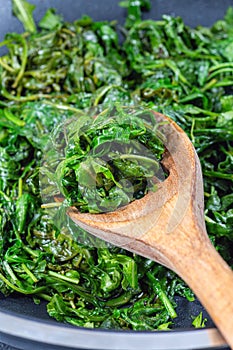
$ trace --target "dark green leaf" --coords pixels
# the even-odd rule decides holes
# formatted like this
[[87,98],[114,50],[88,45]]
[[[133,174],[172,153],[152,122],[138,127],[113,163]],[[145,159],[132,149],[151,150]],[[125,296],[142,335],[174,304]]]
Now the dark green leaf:
[[61,16],[56,14],[55,10],[50,8],[51,9],[48,9],[44,16],[40,21],[39,23],[39,27],[49,30],[53,30],[58,27],[61,26],[62,22],[62,18]]
[[33,12],[36,6],[31,4],[25,0],[12,0],[13,10],[14,15],[18,17],[18,18],[22,23],[26,31],[28,31],[32,33],[36,32],[36,26],[33,17]]

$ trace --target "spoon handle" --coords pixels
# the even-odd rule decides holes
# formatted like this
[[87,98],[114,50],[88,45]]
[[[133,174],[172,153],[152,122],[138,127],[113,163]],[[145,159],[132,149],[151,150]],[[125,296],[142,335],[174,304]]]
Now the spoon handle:
[[216,251],[212,244],[206,240],[201,246],[201,249],[191,249],[188,255],[182,257],[182,260],[177,263],[176,269],[179,274],[191,288],[208,312],[214,322],[233,350],[233,273],[229,267]]
[[143,251],[146,256],[165,265],[174,271],[188,284],[205,308],[231,348],[233,349],[233,273],[231,269],[217,252],[208,237],[204,225],[198,225],[196,220],[187,215],[182,223],[171,233],[165,233],[158,235],[158,229],[152,228],[143,239],[145,244]]

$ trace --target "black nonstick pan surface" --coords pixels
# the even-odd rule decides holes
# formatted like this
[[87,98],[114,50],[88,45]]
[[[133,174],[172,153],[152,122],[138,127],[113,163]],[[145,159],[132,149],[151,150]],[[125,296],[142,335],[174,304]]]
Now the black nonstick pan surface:
[[[170,332],[124,332],[82,329],[58,323],[47,315],[45,304],[35,305],[31,299],[27,297],[11,296],[5,299],[0,293],[0,349],[79,349],[125,350],[134,349],[195,349],[214,348],[210,345],[207,335],[207,331],[213,332],[213,337],[216,333],[213,323],[198,301],[190,303],[181,298],[177,299],[178,307],[177,311],[179,316],[176,320],[177,330]],[[160,19],[163,14],[168,14],[182,17],[185,23],[194,27],[200,24],[210,26],[217,20],[223,17],[228,7],[233,5],[233,0],[197,0],[193,1],[181,0],[152,0],[152,9],[150,13],[144,14],[145,18]],[[37,22],[42,17],[46,9],[51,7],[56,8],[58,13],[62,14],[65,20],[72,21],[86,14],[90,16],[95,20],[116,20],[120,23],[124,22],[126,13],[124,9],[118,6],[118,0],[29,0],[36,5],[35,16]],[[0,42],[7,32],[23,32],[23,27],[11,12],[11,0],[0,0]],[[203,316],[208,318],[207,329],[197,330],[190,328],[192,320],[190,315],[198,313],[203,310]],[[219,348],[228,349],[223,340]]]

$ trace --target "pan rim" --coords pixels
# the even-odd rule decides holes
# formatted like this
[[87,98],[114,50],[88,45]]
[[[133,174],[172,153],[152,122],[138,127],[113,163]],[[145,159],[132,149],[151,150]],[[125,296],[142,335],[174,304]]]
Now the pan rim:
[[154,332],[146,331],[130,331],[84,328],[61,323],[53,324],[46,320],[41,321],[29,316],[23,315],[19,316],[12,312],[4,312],[0,310],[0,333],[10,337],[14,337],[29,341],[46,344],[52,346],[62,346],[64,349],[69,348],[77,349],[114,350],[143,350],[173,350],[177,349],[184,350],[222,347],[227,345],[225,341],[221,336],[216,328],[196,329],[176,329],[173,331],[158,331]]

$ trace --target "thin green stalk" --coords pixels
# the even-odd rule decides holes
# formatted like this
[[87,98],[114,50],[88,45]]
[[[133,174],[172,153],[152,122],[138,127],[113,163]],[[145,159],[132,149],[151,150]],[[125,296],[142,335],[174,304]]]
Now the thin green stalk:
[[19,72],[12,87],[15,88],[17,87],[24,74],[27,63],[27,58],[28,52],[26,39],[21,36],[22,49],[21,62],[21,67]]
[[24,263],[21,264],[22,268],[31,279],[35,284],[36,282],[37,284],[38,280],[36,277],[28,268]]
[[14,74],[15,73],[15,69],[14,69],[5,62],[4,62],[2,58],[0,56],[0,64],[1,66],[12,74],[13,73]]
[[159,282],[154,276],[151,272],[147,272],[147,276],[152,283],[152,287],[160,299],[163,303],[167,311],[171,317],[172,318],[176,318],[177,316],[177,314],[171,302],[164,291],[163,290],[160,283]]
[[60,279],[74,284],[79,284],[80,280],[76,278],[73,278],[72,276],[72,278],[61,274],[53,271],[48,271],[48,273],[49,275]]
[[28,295],[32,295],[40,293],[46,289],[48,287],[44,286],[40,287],[34,289],[28,290],[23,289],[18,287],[13,284],[7,279],[2,275],[4,274],[0,273],[0,279],[11,289],[22,294]]

